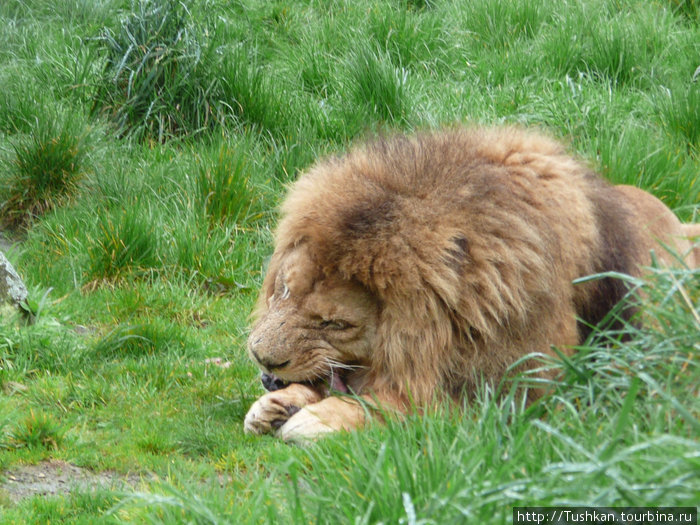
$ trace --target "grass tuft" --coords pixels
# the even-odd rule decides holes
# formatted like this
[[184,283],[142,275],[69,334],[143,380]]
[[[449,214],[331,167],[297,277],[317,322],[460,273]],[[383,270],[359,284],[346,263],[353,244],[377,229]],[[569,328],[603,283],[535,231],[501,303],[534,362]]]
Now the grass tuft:
[[700,17],[700,2],[697,0],[666,0],[671,7],[674,13],[680,13],[686,17],[690,22],[697,22]]
[[268,74],[257,55],[257,51],[243,44],[232,49],[228,46],[222,46],[221,51],[224,57],[220,72],[222,80],[222,98],[229,108],[236,122],[278,135],[290,130],[288,120],[288,113],[279,85],[279,80]]
[[514,46],[522,39],[532,38],[549,16],[550,11],[542,1],[523,0],[511,1],[499,0],[495,1],[483,0],[471,2],[469,7],[463,11],[464,21],[468,30],[478,35],[478,39],[486,45],[507,48]]
[[172,136],[192,134],[212,124],[218,117],[216,113],[217,106],[211,96],[216,87],[216,79],[208,74],[212,50],[203,40],[194,26],[186,4],[178,0],[133,0],[130,13],[122,22],[119,31],[114,33],[107,28],[99,40],[105,60],[93,110],[97,113],[108,115],[115,123],[120,133],[142,138],[147,137],[161,141]]
[[245,224],[252,218],[259,215],[257,208],[258,200],[251,188],[250,175],[252,167],[242,152],[227,145],[223,145],[213,154],[199,158],[199,167],[196,177],[196,200],[198,208],[202,210],[212,227],[220,226],[226,224]]
[[631,124],[620,130],[602,129],[590,138],[591,145],[597,149],[602,173],[616,184],[629,184],[653,189],[653,193],[672,209],[676,209],[681,219],[690,220],[700,192],[700,180],[693,164],[686,157],[686,148],[675,147],[675,150],[662,149],[658,147],[660,133]]
[[552,30],[547,32],[537,44],[541,49],[543,60],[564,74],[576,78],[582,75],[605,84],[626,85],[646,82],[665,68],[669,53],[673,52],[669,46],[678,46],[673,40],[672,21],[663,13],[651,13],[649,7],[640,5],[634,14],[582,3],[578,4],[563,17],[556,16]]
[[159,237],[152,219],[143,214],[143,210],[134,205],[123,209],[100,214],[97,221],[97,228],[94,236],[87,238],[87,251],[90,262],[88,277],[94,281],[107,280],[116,280],[128,274],[142,274],[153,267],[159,267]]
[[444,52],[445,39],[443,35],[444,29],[439,18],[434,16],[425,16],[410,10],[398,9],[389,11],[385,10],[372,11],[369,23],[371,33],[381,48],[387,52],[395,66],[409,68],[425,68],[441,58]]
[[65,203],[77,194],[82,180],[90,173],[91,169],[88,157],[90,150],[88,133],[76,117],[46,114],[43,119],[37,121],[27,136],[22,136],[12,144],[13,155],[7,167],[7,175],[0,179],[0,195],[6,196],[0,202],[0,216],[5,225],[14,228],[25,227],[40,216]]
[[395,67],[386,53],[364,46],[353,56],[350,65],[351,91],[353,96],[354,104],[365,109],[372,116],[387,124],[404,122],[409,113],[406,88],[407,72],[403,69]]
[[59,448],[63,441],[66,429],[51,416],[42,412],[36,412],[32,409],[29,414],[22,420],[16,426],[10,433],[11,443],[16,448],[44,448],[54,450]]
[[668,133],[687,145],[688,150],[696,152],[700,151],[700,82],[695,81],[682,84],[668,91],[659,97],[659,109],[661,120]]

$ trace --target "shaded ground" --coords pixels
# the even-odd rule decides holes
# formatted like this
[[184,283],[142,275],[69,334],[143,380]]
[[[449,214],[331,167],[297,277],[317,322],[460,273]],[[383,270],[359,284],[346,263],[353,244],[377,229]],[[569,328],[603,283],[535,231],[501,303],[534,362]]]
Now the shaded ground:
[[0,232],[0,251],[5,252],[9,250],[12,245],[12,243],[10,239],[6,237],[6,236],[1,230]]
[[66,494],[75,489],[80,490],[92,490],[97,488],[126,489],[136,486],[142,479],[136,475],[123,475],[111,471],[93,472],[62,461],[50,460],[34,465],[25,465],[12,468],[0,474],[0,493],[6,496],[14,503],[36,495],[47,496]]

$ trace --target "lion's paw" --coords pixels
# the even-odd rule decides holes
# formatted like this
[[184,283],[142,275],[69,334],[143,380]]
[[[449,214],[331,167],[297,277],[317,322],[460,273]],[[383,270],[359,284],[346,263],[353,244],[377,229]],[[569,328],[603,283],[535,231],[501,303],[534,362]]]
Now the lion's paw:
[[286,441],[300,443],[312,441],[328,433],[338,430],[325,423],[308,409],[302,408],[277,430],[276,435]]
[[261,434],[272,433],[284,425],[288,420],[292,416],[299,411],[299,407],[289,403],[289,400],[283,395],[278,394],[278,392],[273,392],[263,396],[253,403],[246,416],[244,422],[244,429],[246,433]]

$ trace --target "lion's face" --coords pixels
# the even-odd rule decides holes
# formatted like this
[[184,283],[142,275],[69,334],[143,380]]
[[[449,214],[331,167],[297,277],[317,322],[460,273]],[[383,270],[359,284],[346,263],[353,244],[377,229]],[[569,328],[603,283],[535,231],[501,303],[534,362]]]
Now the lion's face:
[[303,247],[294,248],[282,261],[276,274],[269,276],[271,285],[267,291],[267,307],[252,330],[248,340],[248,349],[252,358],[262,370],[288,382],[316,381],[341,376],[356,367],[365,367],[370,358],[375,339],[379,309],[377,302],[372,295],[359,284],[331,276],[324,276]]

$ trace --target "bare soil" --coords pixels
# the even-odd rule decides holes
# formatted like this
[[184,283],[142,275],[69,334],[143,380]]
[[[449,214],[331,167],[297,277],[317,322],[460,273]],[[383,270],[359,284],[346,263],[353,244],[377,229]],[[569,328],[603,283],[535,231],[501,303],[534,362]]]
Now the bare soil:
[[100,488],[108,489],[125,490],[131,489],[142,480],[138,475],[124,475],[111,471],[95,472],[58,460],[43,461],[36,465],[26,465],[14,467],[0,474],[0,493],[14,503],[33,496],[52,496],[66,494],[74,490],[88,491]]

